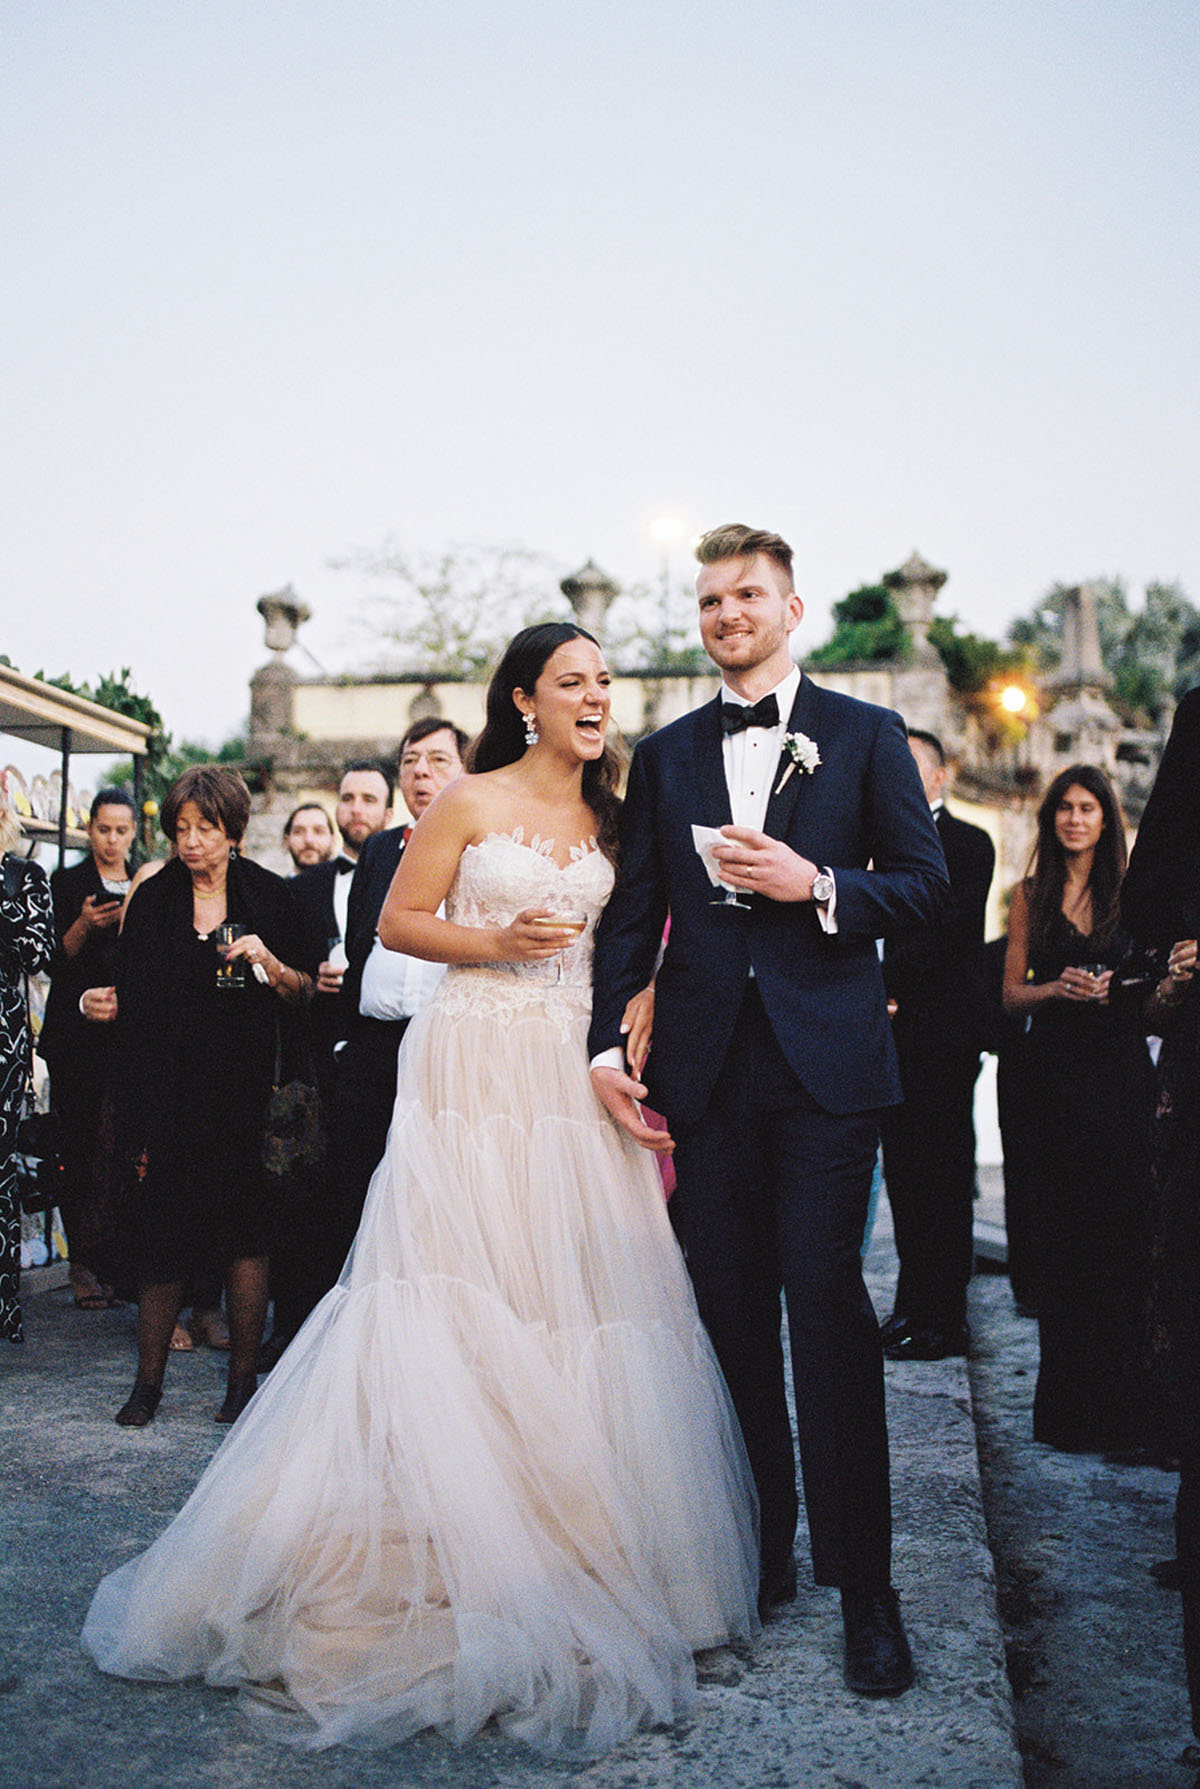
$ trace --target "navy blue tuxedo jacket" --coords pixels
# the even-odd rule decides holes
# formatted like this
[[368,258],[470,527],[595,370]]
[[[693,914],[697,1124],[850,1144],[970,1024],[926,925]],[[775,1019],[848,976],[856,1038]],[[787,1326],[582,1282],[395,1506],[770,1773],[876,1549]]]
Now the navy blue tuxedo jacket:
[[694,1122],[704,1113],[725,1058],[752,967],[769,1021],[789,1065],[809,1094],[826,1110],[841,1115],[895,1104],[902,1098],[875,939],[937,918],[949,891],[943,854],[901,720],[895,713],[822,688],[802,677],[787,728],[815,741],[823,761],[811,774],[797,767],[777,794],[786,756],[774,776],[764,830],[837,878],[836,935],[824,934],[812,902],[782,903],[755,896],[749,912],[713,905],[715,890],[693,845],[692,823],[718,827],[732,821],[723,761],[719,698],[644,739],[634,753],[623,819],[620,876],[596,935],[591,1055],[620,1043],[620,1022],[627,999],[650,980],[668,913],[672,929],[658,976],[652,1049],[645,1075],[651,1102],[673,1125]]

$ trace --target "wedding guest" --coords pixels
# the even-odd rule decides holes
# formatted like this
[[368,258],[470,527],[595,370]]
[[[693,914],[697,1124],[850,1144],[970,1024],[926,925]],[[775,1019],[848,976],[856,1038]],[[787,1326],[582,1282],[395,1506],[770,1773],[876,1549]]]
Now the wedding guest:
[[[115,1161],[111,1088],[102,1107],[102,1137],[94,1195],[85,1210],[82,1226],[90,1244],[121,1264],[122,1281],[130,1280],[131,1226],[127,1185]],[[222,1311],[222,1275],[206,1266],[191,1275],[183,1303],[190,1315],[176,1319],[170,1342],[170,1353],[190,1353],[200,1346],[227,1352],[230,1344],[229,1330]],[[96,1035],[109,1036],[106,1025],[116,1016],[115,985],[88,986],[79,1000],[80,1012]],[[120,925],[133,895],[142,884],[161,871],[166,860],[156,858],[145,861],[131,877],[124,899]]]
[[340,780],[335,814],[342,842],[340,854],[298,874],[290,886],[306,929],[306,966],[315,969],[315,992],[310,1017],[317,1080],[326,1106],[332,1090],[334,1050],[339,1035],[338,998],[346,963],[345,944],[351,878],[361,850],[368,839],[390,825],[394,795],[393,773],[378,760],[357,760],[346,765]]
[[892,1314],[882,1327],[884,1353],[893,1360],[935,1360],[967,1352],[966,1299],[974,1261],[975,1130],[974,1096],[986,1019],[984,936],[987,901],[995,863],[995,851],[988,833],[951,813],[944,802],[949,770],[942,744],[934,734],[910,728],[909,743],[943,848],[951,889],[950,905],[936,923],[888,938],[883,951],[884,980],[893,1011],[893,1027],[904,1097],[901,1105],[887,1109],[882,1124],[884,1178],[894,1218],[899,1270]]
[[1129,946],[1118,908],[1126,858],[1124,824],[1115,792],[1101,769],[1076,763],[1053,779],[1039,807],[1037,837],[1028,876],[1013,890],[1003,988],[1005,1012],[1030,1017],[1023,1069],[1037,1255],[1040,1361],[1033,1420],[1034,1438],[1062,1451],[1128,1451],[1146,1440],[1142,1337],[1147,1271],[1150,1119],[1154,1095],[1153,1069],[1140,1029],[1108,1001],[1112,973]]
[[283,830],[283,839],[297,873],[329,861],[333,855],[335,842],[332,822],[326,810],[320,803],[308,802],[296,807],[289,816]]
[[[306,932],[303,966],[315,976],[315,992],[308,1016],[314,1067],[327,1134],[331,1131],[335,1100],[336,1052],[342,1029],[340,992],[347,963],[346,947],[350,890],[361,851],[389,824],[394,797],[393,773],[379,761],[359,760],[347,765],[340,780],[336,812],[343,848],[337,857],[301,871],[289,885]],[[270,1370],[317,1301],[336,1278],[353,1230],[344,1235],[337,1223],[336,1176],[332,1151],[320,1178],[296,1204],[286,1231],[280,1235],[271,1262],[272,1333],[259,1352],[259,1370]]]
[[55,938],[49,882],[42,867],[12,853],[21,836],[20,822],[12,802],[6,773],[0,771],[0,1338],[16,1344],[24,1341],[19,1295],[20,1257],[20,1211],[14,1150],[29,1077],[30,1055],[26,977],[49,968]]
[[[382,831],[365,840],[350,887],[346,937],[347,967],[342,987],[340,1027],[344,1040],[338,1051],[331,1115],[338,1244],[334,1278],[357,1228],[371,1175],[383,1155],[394,1104],[398,1049],[411,1019],[429,1002],[444,972],[444,965],[419,961],[385,948],[378,938],[378,923],[394,874],[414,830],[411,824]],[[436,716],[415,721],[401,740],[398,777],[401,795],[414,823],[441,790],[463,773],[468,739],[462,730]]]
[[65,1174],[59,1207],[70,1258],[70,1283],[77,1309],[103,1310],[121,1301],[114,1297],[114,1281],[124,1277],[124,1263],[116,1256],[116,1237],[101,1242],[91,1224],[89,1240],[84,1239],[85,1211],[96,1206],[102,1112],[108,1087],[113,1033],[110,1027],[89,1022],[80,1003],[88,989],[114,985],[120,920],[131,879],[129,856],[136,837],[137,813],[131,794],[121,787],[101,788],[92,802],[87,830],[90,851],[78,864],[57,869],[51,876],[56,938],[50,989],[37,1048],[49,1066],[51,1105],[61,1123]]
[[[191,767],[173,786],[163,803],[161,824],[177,853],[130,901],[122,934],[113,1006],[116,1028],[113,1081],[118,1152],[136,1176],[135,1213],[139,1260],[138,1364],[135,1385],[115,1420],[125,1426],[145,1426],[158,1409],[170,1341],[192,1272],[211,1262],[223,1267],[231,1342],[226,1397],[216,1420],[232,1423],[253,1394],[266,1305],[273,1214],[261,1158],[263,1116],[280,1052],[295,1060],[298,1022],[312,990],[309,977],[295,966],[303,951],[302,928],[284,880],[239,855],[251,801],[242,777],[221,765]],[[218,944],[218,928],[229,922],[240,934]]]

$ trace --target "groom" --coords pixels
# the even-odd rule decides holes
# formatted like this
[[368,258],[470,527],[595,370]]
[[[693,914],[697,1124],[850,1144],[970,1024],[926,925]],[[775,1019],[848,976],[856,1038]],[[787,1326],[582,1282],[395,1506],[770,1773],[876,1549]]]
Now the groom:
[[[617,1123],[648,1149],[671,1147],[639,1114],[643,1096],[667,1117],[678,1179],[670,1209],[705,1321],[740,1419],[761,1505],[761,1612],[795,1598],[796,1475],[784,1386],[779,1293],[786,1296],[802,1473],[816,1582],[841,1587],[848,1684],[864,1695],[897,1695],[912,1683],[913,1666],[890,1577],[891,1517],[882,1361],[876,1320],[861,1275],[860,1253],[882,1109],[902,1098],[875,939],[937,918],[948,888],[942,852],[899,716],[810,683],[793,663],[788,642],[804,611],[792,581],[792,549],[777,535],[732,524],[708,532],[697,545],[700,637],[724,679],[720,697],[642,741],[634,753],[624,813],[620,878],[596,934],[591,1050],[595,1091]],[[670,936],[658,974],[653,1042],[643,1084],[624,1071],[620,1026],[626,999],[651,979],[668,913]],[[720,875],[749,908],[725,906],[694,845],[692,824],[721,829]]]

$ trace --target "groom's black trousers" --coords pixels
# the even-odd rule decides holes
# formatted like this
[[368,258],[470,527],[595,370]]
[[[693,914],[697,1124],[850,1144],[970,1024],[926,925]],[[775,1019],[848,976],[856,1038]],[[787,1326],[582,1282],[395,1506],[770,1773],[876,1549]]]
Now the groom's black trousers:
[[707,1113],[695,1124],[673,1128],[677,1187],[669,1207],[706,1324],[737,1410],[760,1498],[763,1582],[778,1576],[791,1554],[798,1511],[795,1462],[784,1388],[780,1293],[786,1298],[802,1473],[815,1579],[818,1584],[882,1587],[890,1580],[891,1515],[882,1358],[877,1323],[862,1277],[860,1253],[878,1137],[878,1112],[836,1116],[818,1107],[790,1070],[774,1037],[752,980]]

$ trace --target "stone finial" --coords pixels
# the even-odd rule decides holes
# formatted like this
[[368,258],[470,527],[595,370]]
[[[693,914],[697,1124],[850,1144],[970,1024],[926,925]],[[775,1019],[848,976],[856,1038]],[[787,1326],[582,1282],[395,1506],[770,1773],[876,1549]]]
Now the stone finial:
[[1085,584],[1062,591],[1062,649],[1059,667],[1046,681],[1047,692],[1055,698],[1046,718],[1053,742],[1053,759],[1058,766],[1078,759],[1098,763],[1111,774],[1115,769],[1116,738],[1121,724],[1106,698],[1112,679],[1104,669],[1101,653],[1095,588]]
[[619,594],[619,586],[589,558],[583,567],[561,580],[560,589],[570,602],[578,624],[603,641],[608,608]]
[[256,605],[266,624],[265,643],[272,652],[283,654],[295,643],[299,627],[311,617],[311,611],[307,604],[300,600],[290,583],[277,592],[261,596]]
[[1091,585],[1083,584],[1063,591],[1062,622],[1062,645],[1059,665],[1047,682],[1049,687],[1067,692],[1109,689],[1113,680],[1104,667],[1101,650],[1096,593]]
[[882,584],[892,592],[897,612],[911,639],[913,661],[931,663],[939,656],[928,638],[936,596],[947,580],[948,573],[927,564],[915,549],[903,566],[884,575]]

